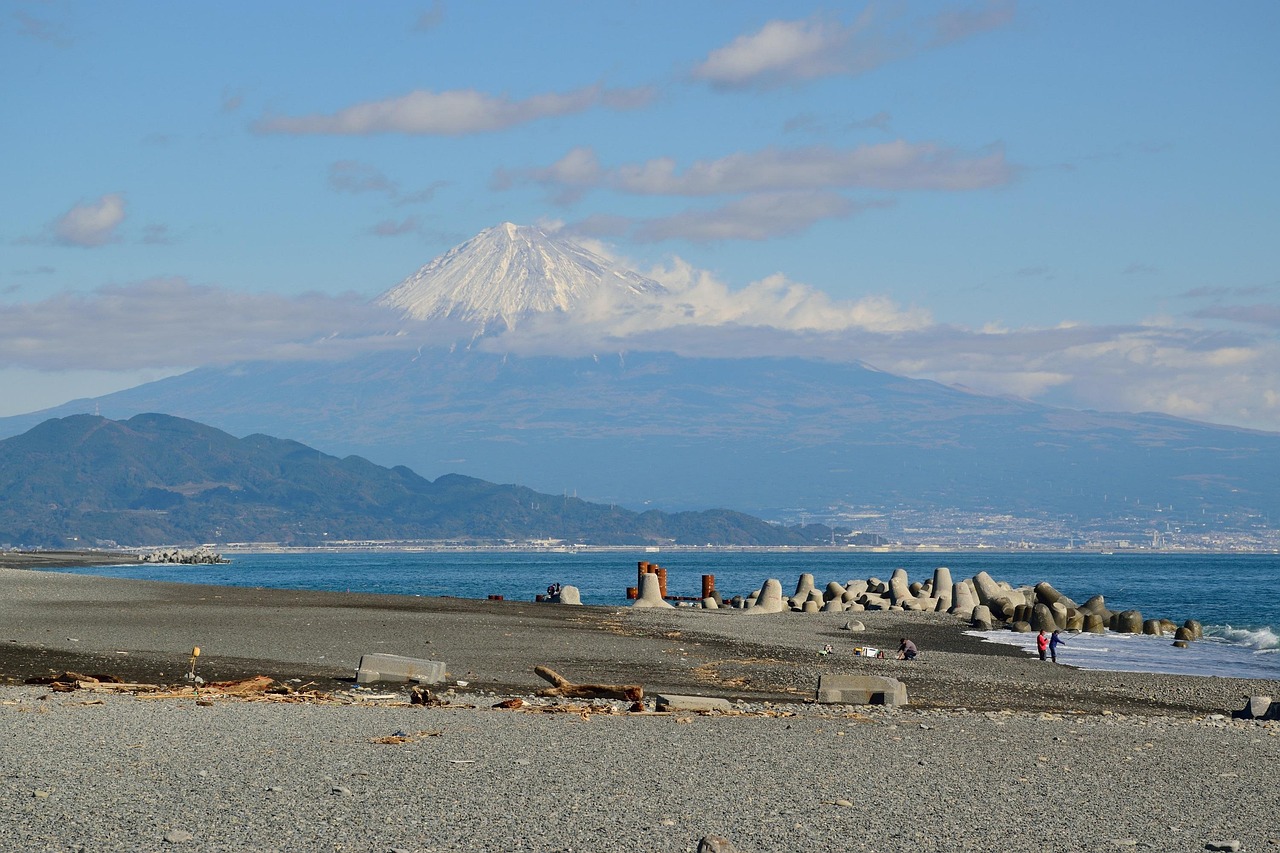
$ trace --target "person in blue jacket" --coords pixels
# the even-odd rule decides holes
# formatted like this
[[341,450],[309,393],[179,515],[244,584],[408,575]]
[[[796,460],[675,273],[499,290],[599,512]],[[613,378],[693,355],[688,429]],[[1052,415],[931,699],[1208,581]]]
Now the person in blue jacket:
[[1059,630],[1054,630],[1049,640],[1049,650],[1052,662],[1057,663],[1057,657],[1056,653],[1057,647],[1061,644],[1065,644],[1065,642],[1062,638]]

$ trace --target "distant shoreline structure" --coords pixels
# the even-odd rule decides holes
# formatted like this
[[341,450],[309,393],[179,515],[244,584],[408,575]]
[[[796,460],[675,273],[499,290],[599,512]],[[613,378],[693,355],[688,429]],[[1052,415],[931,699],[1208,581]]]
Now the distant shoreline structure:
[[1271,555],[1280,554],[1280,548],[1165,548],[1098,546],[1061,547],[1028,543],[1018,547],[1003,547],[983,545],[963,545],[907,544],[870,546],[858,545],[688,545],[665,544],[660,546],[637,544],[598,545],[537,542],[502,543],[479,543],[413,542],[393,540],[381,541],[337,542],[314,546],[298,546],[273,543],[225,543],[218,546],[222,551],[244,553],[410,552],[426,552],[597,553],[637,552],[654,553],[784,553],[878,554],[889,553],[914,554],[965,554],[976,553],[1005,554],[1033,553],[1109,555],[1157,554],[1197,554],[1216,555],[1249,554]]
[[[1017,554],[1050,554],[1100,556],[1264,556],[1280,554],[1277,548],[1242,548],[1222,549],[1169,547],[1165,548],[1061,547],[1028,544],[1023,547],[944,545],[821,546],[681,545],[662,545],[656,551],[653,545],[560,545],[541,543],[456,544],[433,542],[396,541],[337,542],[314,546],[299,546],[274,543],[227,543],[218,545],[220,563],[230,563],[227,554],[420,553],[534,554],[599,553],[652,553],[833,554],[857,555],[874,554],[927,555],[972,554],[1012,555]],[[20,568],[47,566],[121,565],[142,562],[141,556],[159,550],[152,546],[145,548],[93,549],[29,549],[0,551],[0,566]]]

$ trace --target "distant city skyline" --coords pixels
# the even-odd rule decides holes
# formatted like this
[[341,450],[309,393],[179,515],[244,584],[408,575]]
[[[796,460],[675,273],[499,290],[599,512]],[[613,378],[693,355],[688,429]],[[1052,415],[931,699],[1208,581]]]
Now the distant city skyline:
[[206,365],[253,359],[336,357],[382,346],[394,321],[370,302],[434,257],[503,220],[560,232],[670,288],[685,332],[739,356],[744,326],[766,328],[774,350],[862,361],[888,371],[1068,407],[1160,412],[1207,421],[1280,431],[1280,109],[1280,7],[1273,3],[864,3],[781,7],[774,3],[694,4],[230,3],[198,6],[9,1],[0,4],[0,65],[6,80],[0,219],[0,416],[27,412]]

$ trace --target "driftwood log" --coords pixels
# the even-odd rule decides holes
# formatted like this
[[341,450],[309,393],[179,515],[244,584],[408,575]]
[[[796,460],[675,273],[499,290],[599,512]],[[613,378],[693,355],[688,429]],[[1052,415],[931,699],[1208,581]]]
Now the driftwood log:
[[539,690],[538,696],[592,699],[616,699],[637,702],[643,698],[643,687],[639,685],[589,684],[575,684],[548,667],[536,666],[533,670],[538,676],[551,683],[552,687]]

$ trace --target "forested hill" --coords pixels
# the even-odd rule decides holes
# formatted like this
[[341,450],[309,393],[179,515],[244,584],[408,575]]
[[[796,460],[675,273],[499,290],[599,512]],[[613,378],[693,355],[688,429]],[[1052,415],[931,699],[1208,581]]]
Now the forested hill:
[[829,543],[832,533],[826,526],[782,527],[742,513],[722,509],[673,513],[636,511],[455,475],[429,481],[403,466],[384,468],[356,455],[340,459],[297,442],[259,434],[240,438],[196,422],[160,414],[141,414],[122,422],[85,414],[53,419],[0,443],[0,545],[36,547],[173,544],[255,541],[307,545],[330,541],[416,539],[482,541],[556,539],[585,544],[672,544],[795,545]]

